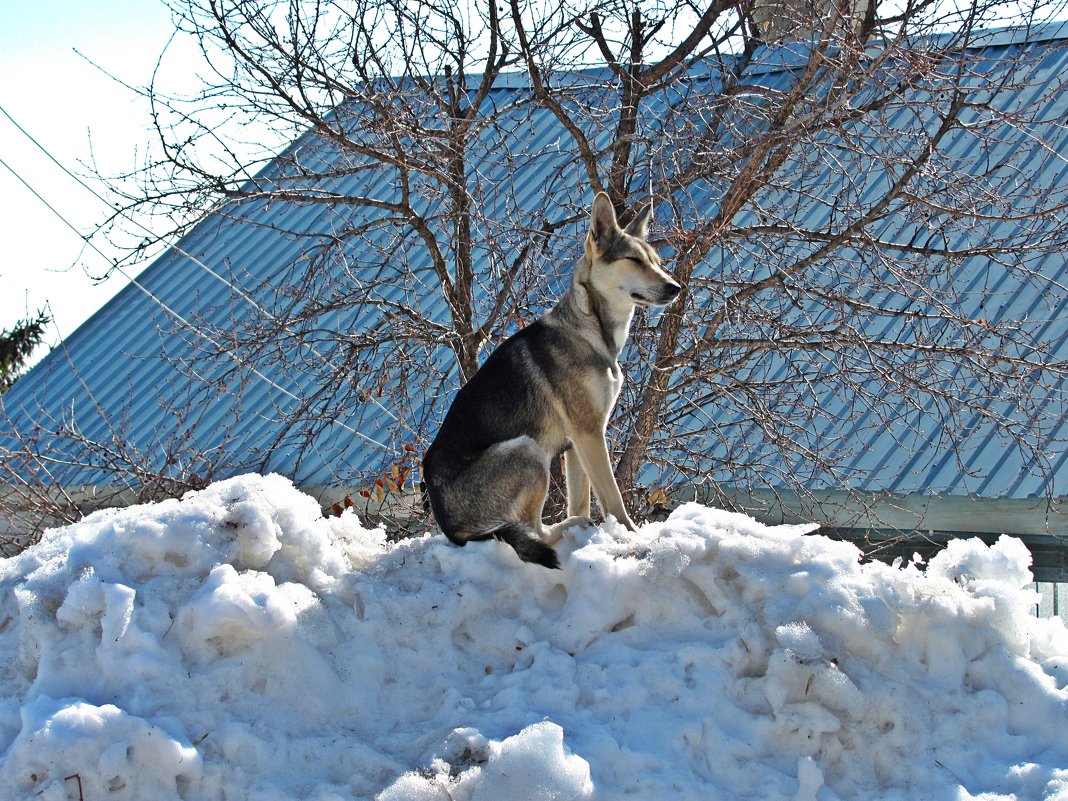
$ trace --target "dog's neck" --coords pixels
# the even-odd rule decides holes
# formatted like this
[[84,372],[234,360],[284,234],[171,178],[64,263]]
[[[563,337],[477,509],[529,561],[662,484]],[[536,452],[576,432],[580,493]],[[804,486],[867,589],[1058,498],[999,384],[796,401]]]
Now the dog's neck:
[[617,359],[625,344],[633,316],[634,306],[628,303],[624,308],[614,308],[578,273],[569,288],[560,299],[552,313],[570,319],[576,329],[598,350],[604,350],[612,361]]

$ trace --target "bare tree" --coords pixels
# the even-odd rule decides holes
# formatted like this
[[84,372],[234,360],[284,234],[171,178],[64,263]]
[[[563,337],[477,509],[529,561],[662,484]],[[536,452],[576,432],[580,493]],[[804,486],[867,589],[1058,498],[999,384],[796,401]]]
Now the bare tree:
[[[144,90],[154,107],[157,156],[137,172],[112,180],[122,201],[109,230],[118,237],[128,213],[148,211],[172,222],[160,240],[189,231],[209,206],[217,227],[255,225],[266,244],[293,254],[282,272],[265,276],[252,265],[189,263],[232,285],[232,315],[202,308],[190,372],[232,396],[254,369],[292,376],[300,392],[278,404],[278,437],[256,459],[217,468],[262,467],[282,444],[299,455],[339,419],[390,421],[367,438],[382,454],[376,475],[410,480],[413,458],[433,434],[447,399],[493,344],[537,313],[567,277],[593,191],[607,190],[624,222],[650,196],[657,204],[657,236],[685,292],[657,321],[640,320],[615,425],[620,483],[632,497],[686,480],[803,488],[810,480],[878,483],[880,475],[858,475],[849,444],[892,430],[903,448],[922,449],[932,432],[909,430],[920,418],[939,420],[947,449],[960,455],[993,431],[1042,472],[1051,429],[1035,410],[1058,393],[1065,370],[1040,310],[989,313],[1020,285],[1037,286],[1043,298],[1064,296],[1048,265],[1067,250],[1066,183],[1052,179],[1048,160],[1064,156],[1064,122],[1047,111],[1063,80],[1042,70],[1047,46],[993,49],[988,30],[1011,12],[1026,30],[1064,11],[1058,4],[904,2],[877,4],[707,2],[358,0],[346,3],[254,0],[171,0],[179,31],[197,41],[205,58],[204,88],[194,98],[171,97],[151,83]],[[300,140],[273,155],[242,140],[253,129],[257,142]],[[847,397],[831,420],[823,403]],[[150,237],[131,246],[131,257],[154,244]]]

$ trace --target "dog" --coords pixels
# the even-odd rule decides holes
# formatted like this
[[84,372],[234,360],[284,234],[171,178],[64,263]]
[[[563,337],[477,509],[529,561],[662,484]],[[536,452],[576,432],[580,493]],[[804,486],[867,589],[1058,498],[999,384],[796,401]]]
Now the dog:
[[[558,569],[558,555],[552,546],[570,525],[589,524],[591,484],[602,512],[634,530],[613,472],[606,440],[606,427],[624,380],[618,362],[636,307],[665,307],[681,292],[681,285],[661,267],[659,256],[646,239],[652,207],[647,205],[625,229],[620,227],[610,198],[602,191],[593,200],[584,254],[577,262],[569,288],[543,317],[506,339],[458,391],[434,441],[425,453],[422,466],[424,490],[437,522],[449,540],[457,545],[494,538],[511,546],[522,560]],[[548,492],[551,460],[563,452],[569,516],[561,523],[546,529],[541,515]]]

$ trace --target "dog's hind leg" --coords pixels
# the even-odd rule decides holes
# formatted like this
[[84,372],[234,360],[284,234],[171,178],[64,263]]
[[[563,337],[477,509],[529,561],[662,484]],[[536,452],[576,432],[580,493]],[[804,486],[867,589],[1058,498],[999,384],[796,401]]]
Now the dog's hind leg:
[[533,438],[523,436],[491,446],[463,475],[463,491],[467,533],[462,539],[481,540],[492,537],[511,545],[523,560],[554,568],[559,566],[557,555],[544,540],[541,516],[549,486],[549,462],[545,453]]
[[577,515],[568,517],[564,520],[546,528],[544,538],[551,544],[557,543],[562,537],[565,532],[571,528],[576,527],[582,528],[595,526],[593,520],[587,515]]

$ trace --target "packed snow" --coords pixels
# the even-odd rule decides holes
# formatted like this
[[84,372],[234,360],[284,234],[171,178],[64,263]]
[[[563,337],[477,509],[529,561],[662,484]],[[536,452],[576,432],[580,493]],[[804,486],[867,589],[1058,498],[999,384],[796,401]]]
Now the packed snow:
[[1068,799],[1068,633],[1061,621],[1033,618],[1028,553],[1018,540],[956,541],[927,565],[862,563],[857,549],[798,527],[766,527],[746,517],[691,504],[632,533],[613,523],[570,531],[561,544],[561,571],[521,563],[509,547],[492,541],[456,548],[437,535],[392,544],[351,513],[324,519],[317,504],[279,476],[244,476],[167,502],[96,513],[0,565],[0,799],[233,800],[506,801],[510,799],[864,799]]

